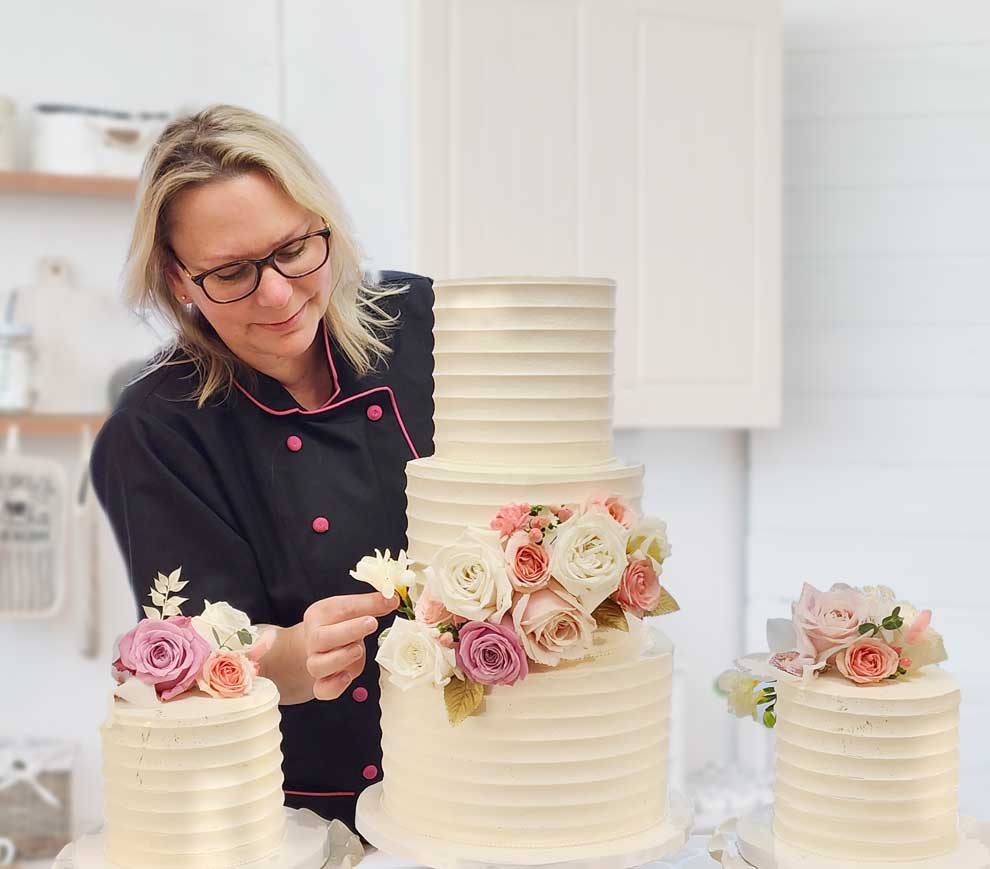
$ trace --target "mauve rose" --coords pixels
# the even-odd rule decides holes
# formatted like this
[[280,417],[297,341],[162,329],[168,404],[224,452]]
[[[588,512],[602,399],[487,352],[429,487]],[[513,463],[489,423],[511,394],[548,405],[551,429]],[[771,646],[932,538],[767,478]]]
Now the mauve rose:
[[486,622],[470,622],[460,629],[456,653],[457,665],[471,681],[486,685],[512,685],[528,676],[528,662],[520,641],[512,627],[511,620],[507,615],[499,625]]
[[829,660],[837,652],[853,643],[860,637],[859,625],[870,620],[869,599],[858,590],[842,584],[833,585],[830,591],[823,592],[805,582],[800,599],[792,607],[793,621],[797,638],[798,649],[802,654],[818,661]]
[[502,537],[509,537],[524,526],[529,515],[531,508],[529,504],[523,503],[521,504],[508,504],[501,507],[496,516],[490,523],[490,528],[499,532]]
[[213,652],[207,659],[197,680],[198,687],[209,695],[220,698],[230,698],[243,696],[251,689],[254,677],[257,673],[257,666],[243,654]]
[[614,598],[624,609],[641,618],[647,613],[655,609],[660,602],[661,588],[657,574],[651,559],[646,558],[632,561],[627,565]]
[[162,700],[169,700],[185,691],[196,681],[212,648],[193,628],[189,616],[175,616],[162,620],[144,619],[119,640],[119,668],[132,674],[146,684],[153,685]]
[[528,657],[538,663],[555,667],[562,659],[573,659],[582,657],[593,642],[593,634],[597,627],[596,622],[582,607],[579,601],[558,583],[552,579],[546,587],[531,594],[519,596],[512,610],[513,625]]
[[544,547],[531,541],[525,532],[520,531],[511,536],[506,545],[505,554],[509,569],[508,573],[510,582],[515,590],[524,593],[530,593],[545,587],[550,580],[550,555]]
[[856,683],[865,684],[883,681],[896,673],[900,662],[900,656],[896,650],[881,640],[874,638],[862,639],[839,652],[835,660],[836,665],[841,674]]

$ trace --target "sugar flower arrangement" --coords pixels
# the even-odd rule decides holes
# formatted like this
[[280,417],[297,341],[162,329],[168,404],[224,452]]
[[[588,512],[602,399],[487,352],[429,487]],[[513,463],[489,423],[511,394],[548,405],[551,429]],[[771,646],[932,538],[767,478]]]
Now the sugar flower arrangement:
[[403,550],[394,559],[388,550],[363,558],[350,575],[373,586],[386,597],[399,596],[398,618],[382,636],[376,659],[393,683],[404,690],[426,683],[442,688],[450,722],[454,726],[480,711],[485,691],[496,685],[513,685],[525,679],[534,667],[550,668],[588,655],[598,629],[629,630],[627,615],[639,618],[676,612],[678,604],[659,582],[662,566],[671,551],[663,521],[639,516],[618,497],[594,497],[579,505],[537,505],[510,503],[501,507],[486,529],[466,528],[456,542],[439,550],[429,564],[410,561]]
[[909,603],[898,599],[890,588],[883,586],[857,588],[839,582],[826,591],[821,591],[806,582],[799,600],[792,604],[792,619],[770,619],[767,623],[767,636],[770,654],[749,655],[737,661],[735,668],[722,673],[716,683],[716,690],[727,699],[730,712],[739,717],[761,718],[765,726],[772,728],[776,722],[776,682],[782,680],[811,680],[822,672],[833,671],[854,684],[869,685],[906,677],[925,666],[945,661],[947,657],[942,637],[931,626],[932,610],[919,610]]
[[181,566],[168,575],[158,573],[150,592],[153,606],[143,606],[146,617],[117,640],[112,671],[117,684],[116,695],[135,704],[148,705],[172,700],[196,688],[212,697],[223,698],[240,697],[250,692],[262,657],[271,647],[275,631],[258,632],[246,614],[224,602],[214,603],[206,601],[202,614],[192,617],[182,615],[180,606],[189,599],[176,595],[189,583],[181,580]]

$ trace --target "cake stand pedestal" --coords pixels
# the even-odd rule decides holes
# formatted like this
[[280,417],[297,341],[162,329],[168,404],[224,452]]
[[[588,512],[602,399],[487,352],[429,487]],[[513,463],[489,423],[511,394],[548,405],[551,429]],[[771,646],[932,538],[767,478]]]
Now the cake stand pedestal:
[[[281,849],[265,859],[240,865],[237,869],[352,869],[362,859],[363,849],[359,839],[341,821],[328,822],[308,809],[295,809],[283,807],[286,817],[286,832]],[[119,869],[118,865],[108,862],[104,857],[102,832],[86,835],[67,845],[54,861],[53,869]],[[200,865],[189,862],[189,866]]]
[[709,854],[726,869],[859,869],[865,865],[875,866],[879,869],[988,869],[990,865],[990,825],[964,817],[960,819],[960,843],[954,852],[938,857],[912,861],[872,862],[838,860],[803,851],[776,840],[772,830],[773,809],[768,808],[736,820],[728,821],[719,828],[709,842]]
[[505,869],[512,867],[539,867],[543,869],[628,869],[650,863],[678,850],[686,843],[693,820],[692,805],[683,797],[673,792],[670,797],[670,811],[664,821],[654,827],[633,836],[590,845],[526,849],[451,843],[418,834],[402,826],[384,811],[382,804],[382,782],[363,790],[358,799],[356,810],[356,828],[377,849],[416,865],[436,869],[490,869],[495,866]]

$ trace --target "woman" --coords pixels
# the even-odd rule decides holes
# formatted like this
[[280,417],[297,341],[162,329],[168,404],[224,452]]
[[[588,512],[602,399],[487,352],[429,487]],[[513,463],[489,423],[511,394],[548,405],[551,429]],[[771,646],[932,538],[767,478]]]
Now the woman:
[[138,604],[146,604],[154,575],[182,566],[186,612],[197,613],[205,601],[225,600],[278,634],[262,668],[281,693],[286,802],[353,825],[356,795],[381,776],[377,670],[373,661],[377,638],[397,604],[351,579],[347,571],[372,550],[405,547],[405,462],[432,453],[432,283],[427,277],[385,272],[376,284],[362,280],[357,245],[331,186],[302,147],[276,123],[244,109],[220,105],[170,123],[146,159],[126,276],[128,298],[135,307],[156,309],[175,328],[175,342],[143,377],[129,386],[98,437],[92,460],[93,485],[116,533]]

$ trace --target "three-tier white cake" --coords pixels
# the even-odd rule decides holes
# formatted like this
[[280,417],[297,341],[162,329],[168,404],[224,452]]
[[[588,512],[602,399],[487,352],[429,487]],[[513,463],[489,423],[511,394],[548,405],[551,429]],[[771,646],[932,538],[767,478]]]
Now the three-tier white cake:
[[[383,782],[364,792],[358,806],[358,829],[374,844],[435,867],[457,867],[477,860],[509,865],[537,865],[596,859],[604,866],[633,866],[659,857],[682,844],[691,817],[682,800],[669,800],[667,788],[672,646],[664,636],[638,619],[629,618],[629,631],[602,631],[585,654],[551,668],[532,664],[524,682],[489,687],[480,713],[451,728],[435,686],[398,687],[382,672]],[[435,283],[435,455],[407,464],[409,556],[426,564],[458,539],[466,527],[486,528],[503,504],[579,504],[594,496],[612,495],[638,512],[642,494],[643,466],[622,464],[612,452],[612,392],[615,284],[607,280],[567,278],[488,278]]]

